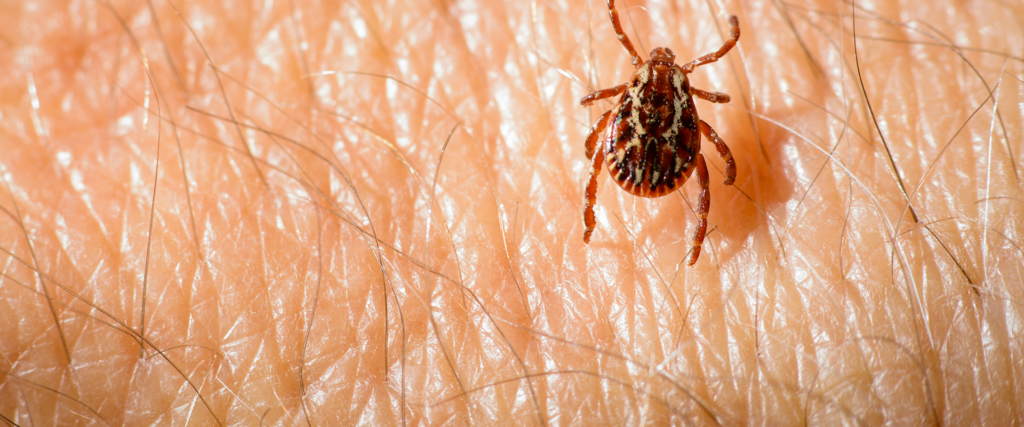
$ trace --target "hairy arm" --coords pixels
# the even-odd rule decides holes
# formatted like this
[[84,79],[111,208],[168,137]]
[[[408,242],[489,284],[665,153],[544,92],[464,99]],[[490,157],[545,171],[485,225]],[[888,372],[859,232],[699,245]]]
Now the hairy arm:
[[626,82],[632,69],[600,2],[394,1],[228,3],[155,0],[151,2],[25,2],[0,9],[0,167],[0,305],[0,416],[17,425],[276,424],[731,424],[768,419],[774,424],[1007,423],[1022,417],[1024,263],[1022,105],[1024,7],[996,1],[883,3],[726,1],[723,10],[704,1],[617,2],[623,26],[644,59],[654,46],[670,46],[681,64],[719,48],[729,26],[724,16],[738,14],[743,35],[733,52],[691,74],[695,87],[732,96],[728,105],[697,101],[702,117],[729,145],[739,167],[735,186],[722,186],[724,163],[704,141],[712,181],[708,239],[696,266],[684,267],[695,222],[696,182],[659,199],[636,199],[602,176],[598,186],[597,228],[589,245],[583,245],[582,188],[589,166],[583,151],[588,128],[615,100],[579,107],[580,96]]

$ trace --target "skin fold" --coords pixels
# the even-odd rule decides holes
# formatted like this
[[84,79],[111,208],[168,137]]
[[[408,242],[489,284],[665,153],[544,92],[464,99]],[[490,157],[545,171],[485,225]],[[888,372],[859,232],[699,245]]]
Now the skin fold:
[[724,164],[707,139],[702,143],[712,185],[708,232],[699,261],[687,268],[699,186],[695,181],[660,199],[633,198],[602,174],[597,193],[596,228],[589,246],[582,243],[586,135],[614,99],[579,107],[583,95],[626,82],[633,70],[600,1],[316,1],[258,2],[36,0],[0,3],[0,322],[0,418],[8,425],[471,425],[810,424],[1009,425],[1024,418],[1024,193],[1024,69],[1024,5],[999,1],[617,1],[624,29],[644,59],[655,46],[671,47],[681,64],[721,47],[730,15],[737,15],[744,35],[732,53],[689,74],[694,87],[731,96],[727,105],[696,100],[698,112],[732,149],[739,170],[734,186],[724,186]]

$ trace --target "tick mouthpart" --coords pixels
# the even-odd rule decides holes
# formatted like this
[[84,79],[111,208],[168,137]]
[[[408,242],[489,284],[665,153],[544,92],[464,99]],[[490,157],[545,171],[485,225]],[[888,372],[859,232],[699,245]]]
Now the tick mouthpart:
[[675,56],[671,49],[664,47],[657,47],[651,51],[651,61],[659,65],[670,65],[674,64]]

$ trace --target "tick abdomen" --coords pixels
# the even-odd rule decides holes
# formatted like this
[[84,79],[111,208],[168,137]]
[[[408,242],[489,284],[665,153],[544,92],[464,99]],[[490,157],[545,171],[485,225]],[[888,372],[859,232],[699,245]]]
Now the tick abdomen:
[[670,193],[684,183],[693,170],[693,159],[699,150],[700,138],[697,113],[689,97],[687,77],[675,65],[665,66],[646,62],[638,69],[623,95],[605,139],[606,161],[612,177],[620,187],[632,194],[643,197],[658,197]]

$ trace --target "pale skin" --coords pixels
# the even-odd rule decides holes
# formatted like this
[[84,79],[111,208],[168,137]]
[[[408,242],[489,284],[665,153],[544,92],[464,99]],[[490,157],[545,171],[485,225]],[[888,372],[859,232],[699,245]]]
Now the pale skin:
[[581,215],[589,128],[614,100],[579,106],[581,96],[626,82],[634,69],[612,29],[604,2],[422,2],[263,3],[222,8],[206,2],[143,3],[11,2],[0,13],[0,179],[0,303],[0,417],[10,426],[74,425],[621,424],[1009,424],[1024,417],[1024,315],[1024,210],[1021,111],[1024,5],[997,2],[857,2],[855,58],[851,4],[838,2],[680,1],[651,3],[618,0],[622,24],[643,58],[654,46],[669,46],[682,64],[722,46],[730,15],[738,15],[744,36],[727,56],[688,74],[695,87],[732,98],[725,105],[696,100],[700,115],[731,148],[738,168],[734,185],[724,186],[725,166],[711,141],[703,140],[712,200],[703,252],[693,268],[684,268],[696,222],[697,181],[659,199],[635,198],[601,176],[593,239],[583,245]]

